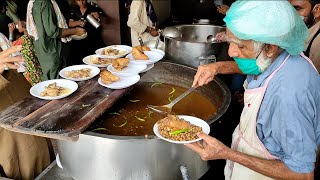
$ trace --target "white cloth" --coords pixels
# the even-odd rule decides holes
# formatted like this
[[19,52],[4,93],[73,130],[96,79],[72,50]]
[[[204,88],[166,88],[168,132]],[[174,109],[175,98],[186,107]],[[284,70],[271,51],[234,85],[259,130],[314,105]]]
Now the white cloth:
[[130,13],[128,19],[127,24],[131,29],[131,36],[132,46],[136,46],[140,45],[138,39],[140,37],[142,38],[143,42],[151,40],[156,40],[157,38],[150,35],[149,33],[145,32],[147,26],[152,27],[153,27],[153,24],[149,17],[148,17],[146,9],[146,4],[144,0],[133,0],[130,6]]
[[[32,14],[33,2],[34,4],[35,0],[30,0],[27,7],[27,11],[26,26],[27,31],[29,35],[33,36],[35,40],[37,40],[39,39],[38,34],[34,20]],[[55,13],[57,17],[58,25],[59,28],[66,29],[68,28],[68,26],[65,19],[58,6],[55,0],[51,0]],[[72,39],[71,37],[67,37],[65,38],[61,38],[61,41],[65,43],[71,41]]]

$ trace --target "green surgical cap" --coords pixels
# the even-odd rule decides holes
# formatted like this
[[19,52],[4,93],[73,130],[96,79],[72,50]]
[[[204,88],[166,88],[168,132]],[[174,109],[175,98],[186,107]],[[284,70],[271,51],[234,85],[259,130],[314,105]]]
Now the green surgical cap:
[[296,11],[288,1],[268,1],[264,0],[250,1],[241,0],[234,2],[228,11],[224,20],[228,29],[238,38],[244,40],[251,40],[276,45],[288,51],[292,55],[296,55],[302,52],[304,49],[305,42],[309,34],[309,32],[301,17],[297,13]]

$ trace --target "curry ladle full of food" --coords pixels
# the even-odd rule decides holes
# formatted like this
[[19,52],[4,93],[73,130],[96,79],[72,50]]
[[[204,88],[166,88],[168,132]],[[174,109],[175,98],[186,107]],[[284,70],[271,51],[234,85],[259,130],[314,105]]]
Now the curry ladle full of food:
[[148,108],[155,112],[162,114],[169,114],[171,111],[173,106],[182,99],[196,89],[196,86],[189,88],[188,90],[179,96],[170,103],[166,105],[160,106],[147,105]]

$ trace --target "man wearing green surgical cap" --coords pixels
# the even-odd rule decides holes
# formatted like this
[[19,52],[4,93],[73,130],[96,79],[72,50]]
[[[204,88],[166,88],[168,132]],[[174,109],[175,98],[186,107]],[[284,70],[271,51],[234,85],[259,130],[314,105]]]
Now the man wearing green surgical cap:
[[302,19],[288,1],[236,1],[230,8],[224,20],[227,27],[227,39],[230,43],[228,54],[233,58],[239,67],[232,66],[232,61],[228,63],[216,63],[199,67],[193,83],[194,86],[201,86],[211,81],[217,73],[243,73],[248,75],[244,85],[245,90],[244,99],[244,106],[239,123],[232,136],[233,140],[230,148],[214,138],[202,133],[197,135],[203,139],[203,143],[196,143],[185,145],[198,153],[204,160],[226,159],[225,179],[241,180],[286,179],[290,180],[299,179],[314,179],[314,172],[317,153],[320,145],[320,76],[310,60],[302,54],[305,42],[308,36],[308,30]]

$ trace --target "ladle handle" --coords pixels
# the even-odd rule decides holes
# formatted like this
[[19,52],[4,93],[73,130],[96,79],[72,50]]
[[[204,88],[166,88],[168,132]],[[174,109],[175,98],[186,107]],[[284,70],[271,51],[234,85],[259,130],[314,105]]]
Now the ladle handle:
[[170,108],[174,107],[172,106],[174,105],[183,98],[189,94],[194,90],[197,88],[195,86],[188,89],[188,90],[175,99],[167,106]]
[[140,45],[140,46],[144,46],[144,45],[143,41],[141,37],[138,38]]
[[157,39],[155,43],[155,49],[159,48],[158,47],[159,41],[160,41],[160,37],[157,37]]

